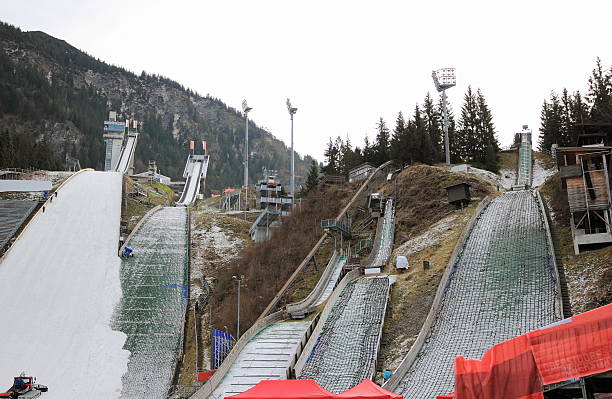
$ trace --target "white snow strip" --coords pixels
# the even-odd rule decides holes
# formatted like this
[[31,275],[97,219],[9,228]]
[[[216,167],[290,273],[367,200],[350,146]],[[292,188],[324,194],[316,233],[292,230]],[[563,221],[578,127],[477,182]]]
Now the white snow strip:
[[556,172],[556,168],[549,169],[545,169],[544,165],[540,160],[536,158],[534,163],[533,170],[533,176],[532,187],[536,188],[543,185],[547,178],[551,176]]
[[444,239],[445,239],[452,234],[455,220],[460,216],[455,214],[454,214],[448,216],[432,225],[428,230],[418,236],[414,237],[400,245],[395,251],[394,257],[400,255],[405,256],[409,256],[430,247],[434,246]]
[[506,190],[511,190],[512,186],[516,184],[516,171],[514,170],[504,169],[500,169],[499,174],[500,172],[500,180],[502,187]]
[[117,255],[121,198],[121,173],[87,171],[76,176],[58,191],[58,197],[45,207],[45,212],[34,217],[33,222],[15,243],[0,266],[0,314],[3,321],[0,331],[0,384],[10,386],[13,377],[23,371],[36,377],[39,383],[49,385],[49,392],[44,394],[45,399],[76,398],[118,398],[122,389],[121,378],[127,369],[129,352],[122,349],[126,337],[123,333],[111,330],[110,322],[114,307],[121,297],[119,274],[120,261]]

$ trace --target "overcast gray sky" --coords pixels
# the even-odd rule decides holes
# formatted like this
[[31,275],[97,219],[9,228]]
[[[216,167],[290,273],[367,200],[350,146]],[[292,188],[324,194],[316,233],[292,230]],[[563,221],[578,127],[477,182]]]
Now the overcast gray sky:
[[139,73],[143,70],[167,76],[202,94],[209,94],[238,109],[244,97],[254,109],[250,114],[253,120],[287,143],[290,136],[290,123],[284,100],[289,96],[298,110],[295,120],[295,149],[321,160],[325,144],[330,136],[349,136],[353,144],[361,145],[365,136],[374,137],[377,119],[382,116],[392,130],[399,110],[409,116],[429,91],[437,97],[431,78],[431,69],[456,67],[458,84],[447,92],[455,114],[459,115],[463,95],[468,85],[482,90],[492,110],[500,142],[505,146],[511,142],[513,133],[526,123],[537,131],[542,102],[553,89],[559,91],[564,87],[585,92],[588,78],[598,55],[608,68],[612,62],[612,1],[412,1],[258,1],[0,0],[0,19],[28,30],[42,30],[71,44],[102,60]]

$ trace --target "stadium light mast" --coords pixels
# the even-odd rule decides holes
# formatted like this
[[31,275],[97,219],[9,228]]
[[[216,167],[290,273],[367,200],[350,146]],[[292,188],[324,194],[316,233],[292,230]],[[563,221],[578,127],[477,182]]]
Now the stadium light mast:
[[290,101],[288,97],[286,103],[291,120],[291,185],[292,205],[293,208],[295,202],[294,181],[294,155],[293,132],[293,115],[297,112],[297,108],[293,107],[292,106]]
[[442,100],[443,122],[443,126],[445,145],[445,152],[446,164],[450,165],[451,162],[450,157],[450,153],[448,131],[449,125],[447,105],[446,89],[456,86],[456,81],[455,68],[443,68],[432,71],[432,77],[437,90],[441,94]]
[[244,170],[244,185],[246,190],[245,193],[245,211],[248,210],[248,164],[249,160],[248,139],[248,112],[252,110],[252,107],[249,107],[246,100],[243,100],[242,105],[243,112],[245,116],[246,125],[245,130],[245,147]]

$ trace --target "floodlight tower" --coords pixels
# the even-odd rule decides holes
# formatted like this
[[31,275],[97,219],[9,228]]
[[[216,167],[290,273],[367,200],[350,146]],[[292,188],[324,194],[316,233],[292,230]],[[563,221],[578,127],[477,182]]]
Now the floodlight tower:
[[286,103],[291,120],[291,186],[292,204],[292,208],[295,202],[294,181],[294,156],[293,133],[293,115],[297,112],[297,108],[293,107],[292,106],[290,101],[288,97]]
[[441,94],[442,100],[443,122],[443,126],[445,145],[445,150],[446,164],[450,166],[450,154],[448,132],[449,121],[448,121],[447,98],[445,92],[446,89],[456,86],[456,77],[454,68],[444,68],[432,71],[432,77],[437,90]]
[[244,174],[244,185],[246,190],[245,193],[245,210],[248,210],[248,163],[249,159],[248,142],[248,112],[252,110],[252,107],[249,107],[246,100],[243,100],[242,105],[243,112],[245,116],[246,125],[245,132],[245,152],[244,165],[245,169]]

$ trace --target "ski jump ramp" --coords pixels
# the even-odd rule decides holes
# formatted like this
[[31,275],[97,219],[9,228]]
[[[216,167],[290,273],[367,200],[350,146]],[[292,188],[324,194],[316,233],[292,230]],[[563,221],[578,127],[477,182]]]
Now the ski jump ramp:
[[296,366],[296,373],[300,379],[313,379],[324,388],[333,393],[339,393],[351,388],[367,378],[373,378],[375,366],[385,314],[390,283],[387,275],[373,277],[353,278],[341,289],[338,297],[326,306],[327,317],[323,316],[318,327]]
[[183,176],[187,179],[185,185],[182,195],[176,205],[189,206],[197,199],[197,194],[199,193],[201,181],[206,179],[209,157],[208,155],[190,155],[186,164]]
[[[379,275],[374,277],[356,278],[348,274],[335,291],[321,316],[321,320],[295,368],[298,376],[303,379],[313,379],[324,388],[334,393],[340,393],[358,384],[365,378],[373,378],[375,371],[375,364],[379,348],[391,281],[387,275]],[[379,219],[374,246],[370,255],[363,263],[366,270],[382,269],[388,261],[393,247],[394,227],[394,212],[393,201],[390,197],[386,202],[383,216]]]
[[134,155],[138,137],[138,134],[130,133],[122,150],[119,160],[115,169],[115,171],[125,174],[129,171],[133,164]]
[[133,248],[136,255],[130,258],[122,258],[122,265],[120,275],[123,294],[113,318],[113,327],[127,335],[124,348],[130,351],[130,356],[127,371],[123,376],[123,389],[120,399],[164,398],[171,385],[177,356],[182,340],[185,310],[187,305],[188,281],[188,216],[186,207],[159,207],[149,213],[144,221],[131,236],[126,244]]
[[12,377],[24,371],[37,377],[40,382],[51,387],[44,396],[49,399],[82,397],[97,398],[119,398],[122,376],[127,369],[129,352],[122,349],[126,338],[125,334],[111,329],[111,319],[114,308],[122,296],[119,277],[120,261],[117,255],[121,209],[122,177],[120,173],[83,170],[66,180],[32,218],[9,250],[0,261],[0,300],[3,323],[0,333],[0,381],[10,381]]
[[317,307],[329,298],[337,284],[344,266],[347,260],[347,256],[341,256],[336,252],[334,252],[321,277],[315,287],[305,299],[301,301],[287,305],[286,309],[293,319],[300,319],[305,317],[310,313],[316,311]]
[[487,349],[496,344],[559,320],[563,317],[558,276],[546,218],[539,194],[529,190],[505,192],[482,206],[459,242],[454,256],[441,282],[431,311],[414,345],[385,387],[410,399],[428,399],[454,391],[454,358],[459,355],[471,359],[480,359]]

